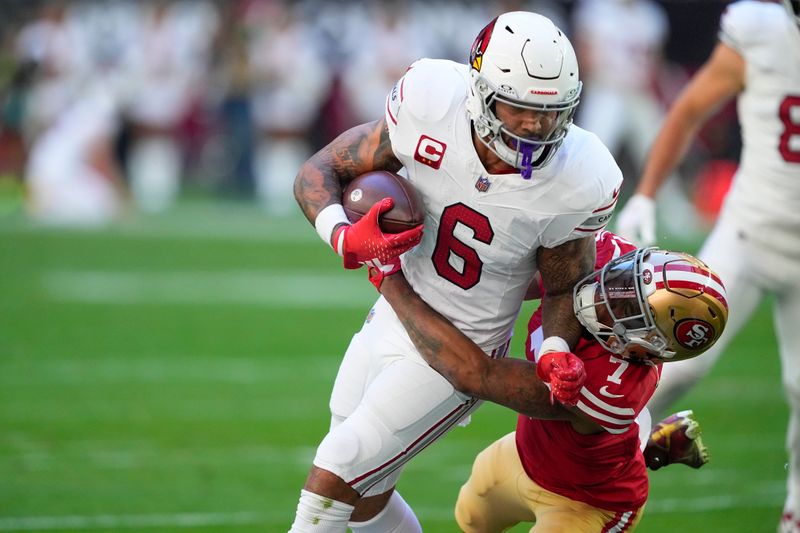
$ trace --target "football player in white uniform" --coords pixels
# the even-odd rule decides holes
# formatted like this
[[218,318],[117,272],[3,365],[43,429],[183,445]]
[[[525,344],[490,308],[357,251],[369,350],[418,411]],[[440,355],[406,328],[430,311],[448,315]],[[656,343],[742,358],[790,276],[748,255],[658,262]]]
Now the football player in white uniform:
[[791,409],[787,438],[789,465],[788,491],[780,531],[800,533],[800,329],[800,206],[800,16],[798,2],[785,0],[785,5],[742,0],[729,6],[721,19],[720,40],[711,57],[675,102],[653,147],[636,192],[619,216],[618,232],[643,244],[655,241],[654,198],[657,189],[686,152],[689,143],[702,124],[725,103],[736,96],[743,140],[741,162],[716,225],[698,256],[716,265],[730,296],[730,322],[720,342],[700,358],[667,366],[650,407],[656,417],[707,373],[768,292],[775,296],[774,313],[782,364],[783,384]]
[[[534,274],[539,271],[546,289],[543,352],[554,352],[567,376],[576,357],[570,353],[582,330],[572,310],[571,286],[594,269],[594,233],[605,226],[613,212],[622,177],[613,157],[595,135],[570,125],[581,91],[576,56],[566,36],[547,18],[525,11],[501,14],[483,29],[473,45],[468,65],[442,60],[422,59],[413,64],[388,95],[384,117],[345,132],[305,163],[297,176],[294,195],[321,237],[343,256],[346,268],[389,263],[403,252],[402,269],[415,291],[492,357],[505,357],[515,319]],[[413,511],[393,489],[406,462],[468,416],[479,403],[457,391],[423,360],[389,304],[380,297],[360,331],[354,336],[342,362],[331,397],[332,422],[329,432],[320,445],[300,499],[292,531],[344,531],[348,525],[356,532],[421,531]],[[357,223],[350,225],[340,204],[343,185],[364,172],[378,169],[398,171],[402,168],[422,196],[426,210],[425,233],[419,243],[421,229],[388,236],[378,230],[377,218],[391,203],[380,202]]]

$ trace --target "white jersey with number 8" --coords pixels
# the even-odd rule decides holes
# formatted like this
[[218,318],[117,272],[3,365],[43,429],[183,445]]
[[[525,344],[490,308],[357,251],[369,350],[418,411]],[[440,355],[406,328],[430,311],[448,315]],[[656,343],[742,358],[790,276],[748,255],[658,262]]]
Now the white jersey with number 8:
[[780,248],[788,254],[800,256],[800,143],[800,30],[780,4],[747,1],[731,4],[721,19],[720,40],[740,53],[747,62],[745,88],[738,98],[738,114],[741,125],[744,148],[740,166],[725,204],[726,215],[738,221],[740,226],[746,229],[747,236],[771,248]]

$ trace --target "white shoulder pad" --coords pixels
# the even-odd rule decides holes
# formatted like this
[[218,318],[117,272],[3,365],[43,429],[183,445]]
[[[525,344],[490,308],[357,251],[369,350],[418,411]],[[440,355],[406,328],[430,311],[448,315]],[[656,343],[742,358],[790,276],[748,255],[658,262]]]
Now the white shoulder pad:
[[595,209],[589,217],[580,225],[575,229],[584,234],[594,233],[605,228],[612,217],[617,203],[620,186],[610,191],[606,191],[605,201],[604,204]]
[[405,82],[409,72],[413,68],[413,64],[400,79],[396,83],[387,96],[386,103],[385,119],[389,130],[390,136],[393,134],[397,126],[400,109],[405,97]]
[[453,106],[458,104],[466,98],[468,88],[466,73],[467,66],[450,61],[444,60],[422,59],[413,64],[413,68],[407,73],[406,112],[418,121],[430,123],[439,121],[446,116]]
[[614,158],[602,142],[593,134],[589,133],[581,151],[592,156],[585,159],[582,167],[586,179],[593,183],[593,194],[587,196],[587,200],[593,202],[585,210],[590,213],[582,223],[574,229],[580,236],[585,236],[601,230],[606,227],[612,216],[617,202],[623,179],[621,171]]
[[770,24],[769,19],[774,19],[773,12],[780,11],[782,16],[784,8],[777,4],[773,4],[752,0],[741,0],[728,6],[723,13],[720,24],[719,39],[744,55],[744,51],[768,36]]
[[606,226],[611,219],[622,183],[622,173],[612,155],[596,135],[573,125],[561,149],[556,155],[556,160],[546,167],[553,174],[554,184],[552,192],[557,196],[550,208],[554,211],[552,218],[540,236],[540,245],[551,248],[571,240],[589,237]]
[[432,123],[441,120],[452,108],[466,98],[467,89],[466,66],[448,60],[420,59],[411,65],[406,73],[394,86],[387,97],[386,118],[390,133],[404,121],[410,121],[416,123]]

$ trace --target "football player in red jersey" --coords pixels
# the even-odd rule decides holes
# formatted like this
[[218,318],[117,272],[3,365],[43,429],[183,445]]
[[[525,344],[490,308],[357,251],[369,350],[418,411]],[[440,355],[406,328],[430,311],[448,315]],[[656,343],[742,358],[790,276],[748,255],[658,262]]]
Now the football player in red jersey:
[[[371,278],[394,309],[428,363],[448,378],[459,391],[515,409],[520,413],[516,431],[493,443],[476,458],[471,477],[461,489],[456,507],[456,519],[464,531],[500,531],[522,521],[536,521],[538,531],[604,532],[632,530],[638,522],[649,491],[637,419],[655,390],[663,362],[694,358],[712,345],[721,334],[727,319],[726,293],[718,277],[706,265],[687,254],[648,248],[639,249],[609,232],[599,232],[597,236],[597,271],[576,285],[573,294],[575,312],[585,331],[574,352],[582,361],[582,368],[571,368],[577,377],[572,397],[562,391],[553,391],[561,402],[552,402],[546,384],[531,375],[545,377],[558,362],[540,355],[542,309],[538,309],[530,320],[526,352],[529,361],[487,358],[479,348],[417,297],[402,276],[374,274]],[[661,423],[657,429],[663,433],[667,428]]]

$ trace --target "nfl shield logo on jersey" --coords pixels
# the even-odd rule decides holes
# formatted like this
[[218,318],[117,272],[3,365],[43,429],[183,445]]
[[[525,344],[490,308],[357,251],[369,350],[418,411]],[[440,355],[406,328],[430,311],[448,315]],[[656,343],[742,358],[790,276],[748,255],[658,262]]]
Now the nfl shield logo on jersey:
[[475,187],[478,191],[483,192],[487,192],[490,186],[491,186],[491,182],[489,181],[488,177],[482,176],[475,182]]

